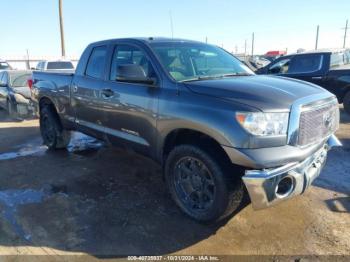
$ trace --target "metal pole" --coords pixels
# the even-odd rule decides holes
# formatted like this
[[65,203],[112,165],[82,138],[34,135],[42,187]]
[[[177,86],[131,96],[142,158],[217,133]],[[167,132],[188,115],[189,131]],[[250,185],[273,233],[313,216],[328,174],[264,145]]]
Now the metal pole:
[[172,39],[174,38],[173,22],[172,13],[171,9],[169,12],[170,22],[171,31]]
[[61,44],[61,56],[64,57],[65,57],[65,52],[64,35],[63,23],[62,8],[62,0],[59,0],[59,16],[60,28]]
[[346,44],[347,31],[348,27],[348,20],[346,20],[346,24],[345,28],[344,37],[343,48],[345,48]]
[[254,31],[252,34],[252,45],[251,56],[255,55],[254,54],[254,40],[255,42],[254,35]]
[[245,52],[244,50],[244,55],[246,58],[247,50],[247,40],[245,40],[245,50],[244,48]]
[[27,57],[27,65],[26,66],[29,71],[30,68],[30,62],[29,53],[28,49],[26,49]]
[[208,38],[206,36],[205,41],[205,43],[208,43]]
[[319,25],[317,25],[316,39],[315,48],[316,51],[318,47],[318,43],[319,31]]

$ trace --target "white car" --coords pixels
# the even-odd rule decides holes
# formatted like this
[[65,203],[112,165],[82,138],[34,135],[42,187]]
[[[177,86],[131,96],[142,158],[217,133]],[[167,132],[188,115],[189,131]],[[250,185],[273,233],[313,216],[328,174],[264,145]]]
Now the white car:
[[45,60],[43,61],[39,61],[35,69],[35,70],[40,71],[59,71],[63,70],[65,71],[70,70],[74,70],[75,69],[73,64],[71,61],[63,60],[49,61]]

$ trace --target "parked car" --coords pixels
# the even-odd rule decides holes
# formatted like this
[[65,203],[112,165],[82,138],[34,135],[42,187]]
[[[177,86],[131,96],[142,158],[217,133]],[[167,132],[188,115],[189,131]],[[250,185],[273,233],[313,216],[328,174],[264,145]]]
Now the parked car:
[[327,50],[322,50],[320,51],[312,51],[288,55],[281,57],[265,67],[257,70],[256,74],[266,74],[282,76],[294,78],[310,82],[321,86],[336,95],[339,103],[343,103],[346,111],[350,114],[350,50],[339,50],[335,51]]
[[287,54],[287,53],[288,52],[279,50],[275,50],[273,51],[269,51],[262,57],[270,61],[271,62],[278,58]]
[[0,60],[0,70],[11,70],[12,68],[6,61]]
[[339,143],[334,134],[339,124],[339,110],[337,101],[334,95],[318,86],[291,79],[267,76],[258,76],[233,56],[220,48],[202,43],[188,40],[160,38],[135,38],[102,41],[90,44],[82,55],[75,73],[63,73],[33,72],[33,94],[40,113],[40,128],[44,144],[51,149],[65,148],[69,144],[71,130],[77,130],[115,145],[128,147],[155,160],[163,166],[165,181],[175,202],[189,216],[199,221],[216,221],[229,215],[240,206],[246,187],[254,208],[265,208],[304,192],[319,174],[325,163],[328,150]]
[[256,68],[256,70],[263,67],[267,66],[271,61],[262,56],[254,56],[249,58],[249,62]]
[[18,117],[27,116],[32,113],[34,108],[31,103],[31,91],[27,80],[31,78],[32,72],[30,71],[5,70],[0,72],[0,107],[1,107],[8,111],[9,115],[14,117]]
[[57,71],[65,70],[63,71],[72,70],[74,71],[74,66],[72,62],[63,60],[51,61],[43,60],[45,61],[40,61],[35,68],[35,70],[42,71]]

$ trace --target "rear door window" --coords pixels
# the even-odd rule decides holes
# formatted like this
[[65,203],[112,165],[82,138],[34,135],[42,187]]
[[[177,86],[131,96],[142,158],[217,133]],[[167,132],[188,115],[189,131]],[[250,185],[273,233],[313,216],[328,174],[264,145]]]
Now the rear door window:
[[90,56],[87,66],[86,71],[86,75],[91,77],[96,78],[102,79],[106,62],[107,47],[105,46],[94,47],[93,49]]
[[291,74],[298,73],[310,73],[318,71],[322,68],[323,56],[322,54],[314,54],[310,55],[298,55],[293,58],[289,66],[287,73]]

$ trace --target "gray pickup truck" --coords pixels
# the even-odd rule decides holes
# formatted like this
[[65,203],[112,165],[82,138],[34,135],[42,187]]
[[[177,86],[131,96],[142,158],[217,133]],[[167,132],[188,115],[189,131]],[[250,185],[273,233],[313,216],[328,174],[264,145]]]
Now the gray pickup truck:
[[71,130],[76,130],[105,141],[109,144],[128,147],[159,162],[163,166],[165,180],[172,197],[180,208],[191,217],[202,222],[217,221],[232,214],[240,205],[247,188],[254,209],[265,208],[304,192],[319,174],[325,163],[328,149],[341,144],[334,135],[339,125],[339,112],[337,100],[334,95],[316,85],[298,80],[274,76],[258,76],[230,54],[218,47],[188,40],[159,38],[109,39],[90,44],[82,55],[75,73],[34,72],[32,94],[40,113],[40,128],[44,143],[51,149],[65,148],[69,144]]

